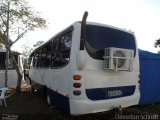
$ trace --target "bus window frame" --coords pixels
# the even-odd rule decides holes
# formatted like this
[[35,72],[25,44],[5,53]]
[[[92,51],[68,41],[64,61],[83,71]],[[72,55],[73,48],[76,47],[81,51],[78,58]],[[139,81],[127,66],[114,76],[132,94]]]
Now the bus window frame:
[[[54,42],[56,45],[55,46],[56,48],[54,50],[55,50],[55,54],[53,54],[53,49],[52,50],[51,58],[51,62],[50,67],[53,69],[60,69],[68,65],[70,61],[71,57],[70,59],[71,55],[71,51],[72,43],[73,34],[73,30],[74,29],[70,28],[65,31],[67,32],[63,32],[63,34],[57,36],[59,37],[55,37],[52,41],[52,48],[53,48]],[[65,36],[70,36],[71,38],[70,37],[71,44],[69,48],[70,49],[65,49],[68,50],[69,50],[69,58],[68,56],[69,59],[66,64],[62,65],[57,65],[53,66],[52,64],[53,60],[52,62],[53,59],[52,58],[54,57],[52,56],[58,54],[59,56],[58,55],[57,59],[61,59],[60,54],[63,55],[61,54],[65,51],[60,49],[60,48],[62,44],[59,43],[62,42],[62,37],[67,37]]]
[[[71,50],[72,44],[73,32],[74,28],[75,27],[71,26],[69,27],[65,30],[60,33],[47,42],[41,46],[40,45],[37,49],[36,48],[30,56],[32,57],[33,61],[32,60],[33,66],[33,68],[47,68],[56,69],[60,69],[64,67],[69,64],[71,57],[70,59],[71,55]],[[51,62],[52,64],[53,49],[53,45],[54,41],[58,39],[59,38],[60,38],[65,35],[70,33],[71,35],[71,43],[69,53],[69,58],[68,63],[62,66],[58,67],[52,67]],[[39,50],[42,50],[43,47],[49,43],[50,41],[52,45],[51,48],[51,55],[50,60],[49,67],[41,67],[41,57],[42,51],[40,54],[40,62],[38,66],[37,65],[38,60],[36,60],[36,53],[37,55]],[[36,63],[36,67],[35,65]]]

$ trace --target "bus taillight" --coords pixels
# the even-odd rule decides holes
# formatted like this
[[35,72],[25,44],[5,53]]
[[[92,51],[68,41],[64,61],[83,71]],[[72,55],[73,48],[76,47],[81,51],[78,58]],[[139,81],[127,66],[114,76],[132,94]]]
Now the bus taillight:
[[73,94],[77,96],[81,95],[81,91],[79,90],[75,90],[74,89]]
[[82,87],[81,86],[81,83],[73,83],[73,87],[78,88]]
[[73,78],[75,80],[81,80],[81,76],[79,75],[74,75]]

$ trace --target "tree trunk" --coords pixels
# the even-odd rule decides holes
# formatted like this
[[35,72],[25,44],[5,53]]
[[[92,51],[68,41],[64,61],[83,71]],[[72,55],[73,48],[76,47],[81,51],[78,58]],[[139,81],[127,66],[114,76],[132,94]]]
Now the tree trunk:
[[6,48],[6,54],[5,67],[5,87],[7,87],[8,77],[8,68],[9,56],[9,52]]
[[9,52],[11,56],[11,60],[12,59],[14,64],[16,68],[17,76],[18,74],[18,79],[16,88],[16,92],[19,93],[20,91],[21,86],[22,74],[20,71],[19,67],[17,63],[11,50],[9,48]]
[[6,67],[5,76],[5,87],[7,87],[8,77],[8,69],[9,55],[9,48],[10,50],[9,41],[9,11],[10,7],[10,3],[8,0],[7,11],[7,20],[6,27],[6,31],[4,32],[6,32],[5,36],[6,34],[5,38],[6,44],[5,42],[6,52],[6,58],[5,69]]

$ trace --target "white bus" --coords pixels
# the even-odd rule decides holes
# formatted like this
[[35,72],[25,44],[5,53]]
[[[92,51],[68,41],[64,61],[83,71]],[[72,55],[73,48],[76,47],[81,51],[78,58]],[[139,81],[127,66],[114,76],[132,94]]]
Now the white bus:
[[[9,56],[9,60],[8,71],[8,76],[7,87],[11,87],[15,88],[17,86],[17,82],[18,78],[17,73],[15,67],[11,58],[11,56]],[[0,87],[5,87],[5,67],[6,53],[6,49],[4,48],[0,48]],[[15,59],[18,64],[20,68],[21,73],[23,70],[23,64],[22,57],[23,59],[22,54],[21,56],[18,52],[12,51]]]
[[48,104],[52,104],[68,112],[72,115],[77,115],[100,112],[110,110],[120,106],[125,107],[138,104],[140,98],[139,85],[139,58],[137,46],[135,38],[133,33],[128,31],[111,26],[107,25],[89,22],[85,24],[82,22],[75,22],[70,26],[50,39],[50,40],[41,46],[34,50],[30,57],[32,58],[31,66],[30,71],[30,75],[32,82],[32,87],[37,90],[45,90],[47,100]]

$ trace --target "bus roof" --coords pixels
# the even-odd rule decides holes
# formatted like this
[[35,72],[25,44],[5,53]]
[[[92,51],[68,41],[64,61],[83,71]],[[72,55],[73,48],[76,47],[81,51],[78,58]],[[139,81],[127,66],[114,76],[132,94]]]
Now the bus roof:
[[[120,28],[113,26],[105,24],[93,22],[86,22],[87,25],[93,25],[105,27],[111,28],[121,31],[134,35],[134,32],[130,30],[128,31],[125,29]],[[45,45],[49,42],[54,38],[58,36],[60,35],[58,34],[61,34],[71,27],[75,25],[76,24],[81,24],[81,21],[75,21],[74,23],[64,29],[53,36],[47,41],[43,43],[43,44],[36,48],[35,48],[31,54],[31,55],[37,50],[41,47]]]
[[[0,48],[0,52],[6,52],[6,48]],[[11,50],[13,53],[20,54],[19,52],[12,50]]]

